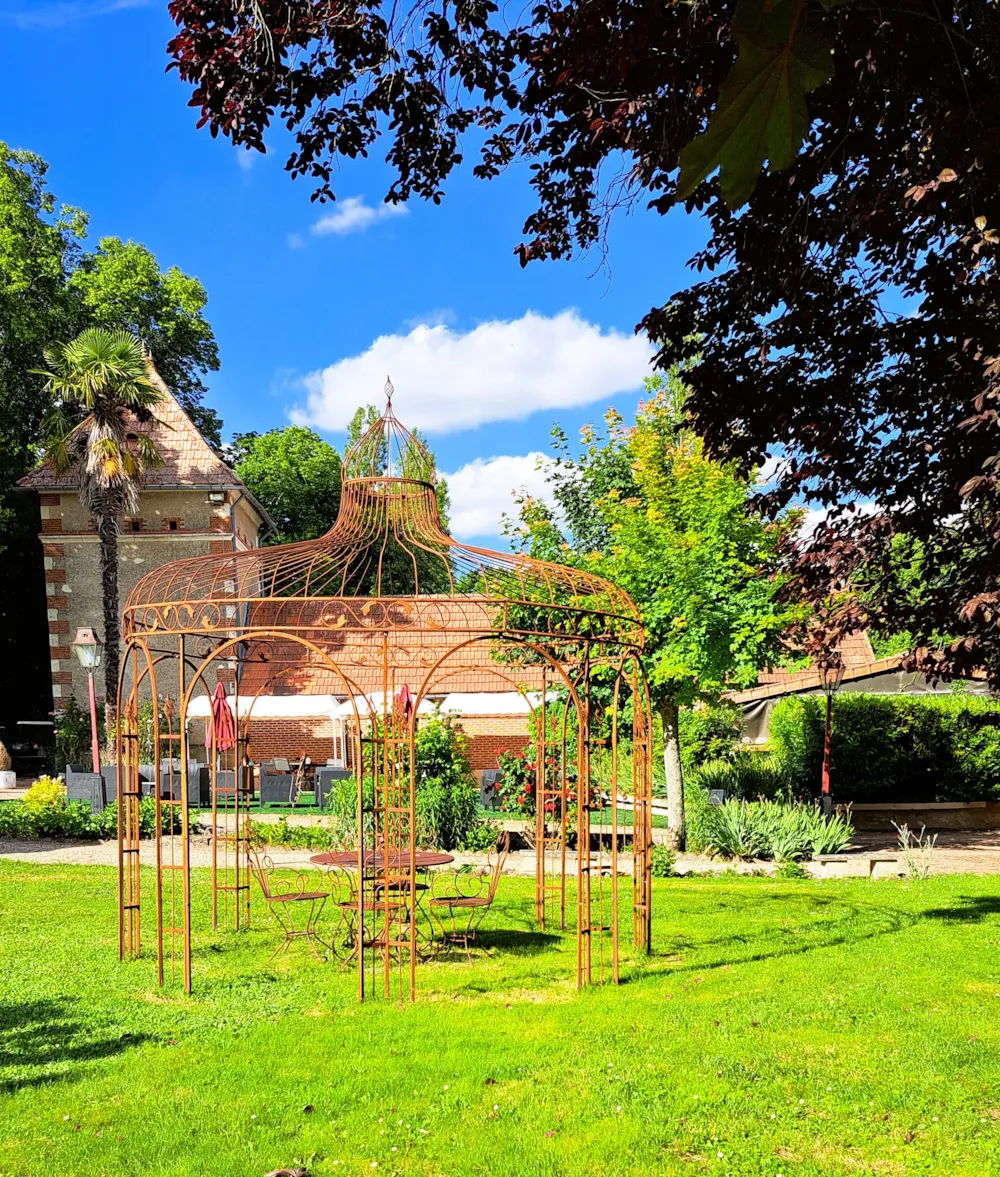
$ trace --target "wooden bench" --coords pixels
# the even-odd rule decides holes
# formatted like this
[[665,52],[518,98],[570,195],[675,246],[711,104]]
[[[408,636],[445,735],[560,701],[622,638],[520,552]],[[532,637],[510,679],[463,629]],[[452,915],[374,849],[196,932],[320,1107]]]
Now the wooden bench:
[[906,868],[898,856],[886,854],[858,854],[854,855],[819,855],[813,860],[821,866],[824,877],[858,877],[877,878],[898,877],[906,873]]

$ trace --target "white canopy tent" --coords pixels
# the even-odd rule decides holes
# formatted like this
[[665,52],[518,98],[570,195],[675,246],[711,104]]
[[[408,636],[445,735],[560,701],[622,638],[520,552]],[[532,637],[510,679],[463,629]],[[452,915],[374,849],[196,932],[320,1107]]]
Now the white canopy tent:
[[[346,767],[347,725],[357,714],[362,721],[382,714],[384,699],[382,691],[344,699],[328,694],[312,694],[239,696],[239,717],[257,719],[296,718],[329,718],[332,724],[333,752],[330,762],[334,767]],[[500,692],[454,693],[447,695],[438,703],[424,698],[418,708],[418,716],[432,716],[439,708],[442,715],[495,716],[529,715],[541,702],[541,692],[498,691]],[[211,714],[211,698],[207,695],[200,695],[191,701],[186,713],[187,720],[207,720]],[[234,695],[227,695],[229,710],[234,711]],[[551,702],[559,696],[552,690],[546,697]]]

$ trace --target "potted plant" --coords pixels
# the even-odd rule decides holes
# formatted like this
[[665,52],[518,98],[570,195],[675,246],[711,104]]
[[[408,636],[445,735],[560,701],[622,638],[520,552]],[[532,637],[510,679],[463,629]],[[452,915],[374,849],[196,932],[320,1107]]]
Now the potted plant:
[[12,768],[12,763],[10,755],[2,741],[0,741],[0,789],[12,789],[16,787],[16,775]]

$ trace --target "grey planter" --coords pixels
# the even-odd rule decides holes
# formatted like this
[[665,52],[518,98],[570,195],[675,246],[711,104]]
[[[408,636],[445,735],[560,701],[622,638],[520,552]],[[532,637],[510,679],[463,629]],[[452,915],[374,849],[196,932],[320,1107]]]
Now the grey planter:
[[348,769],[328,766],[320,766],[315,769],[314,777],[315,803],[317,807],[323,808],[332,782],[350,778],[352,774]]
[[114,803],[117,797],[117,765],[102,765],[101,770],[101,774],[104,785],[104,801],[106,805]]
[[261,767],[259,777],[260,784],[259,791],[259,801],[260,805],[271,804],[291,804],[296,777],[294,773],[275,773],[266,771]]
[[482,771],[480,786],[480,803],[483,809],[497,808],[497,786],[502,774],[500,769],[487,769]]
[[105,807],[105,789],[104,780],[101,774],[86,771],[82,765],[66,765],[65,777],[68,801],[81,801],[87,804],[92,814],[101,813]]
[[[232,791],[234,787],[234,770],[224,770],[216,772],[216,788],[218,795],[218,805],[232,807],[234,803],[234,795]],[[240,769],[240,787],[241,793],[240,802],[245,806],[252,797],[253,789],[253,766],[245,766]],[[209,778],[209,787],[211,782]]]
[[[211,807],[210,783],[210,773],[207,765],[201,765],[196,761],[188,760],[188,807]],[[160,777],[160,798],[170,800],[181,800],[181,779],[179,769],[175,767],[172,774],[167,768],[161,766]]]

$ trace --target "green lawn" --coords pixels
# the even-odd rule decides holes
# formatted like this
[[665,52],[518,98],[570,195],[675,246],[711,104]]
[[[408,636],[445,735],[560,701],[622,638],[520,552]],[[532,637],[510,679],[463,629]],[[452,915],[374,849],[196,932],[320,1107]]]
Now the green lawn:
[[[313,1175],[399,1173],[453,1177],[658,1174],[781,1175],[938,1174],[979,1177],[1000,1167],[1000,899],[995,878],[952,877],[922,882],[778,882],[764,879],[670,880],[655,883],[655,955],[623,985],[577,994],[572,987],[573,942],[532,931],[529,882],[506,879],[487,927],[491,957],[423,967],[417,1005],[355,1004],[352,977],[299,952],[271,967],[265,961],[277,938],[264,916],[250,933],[198,942],[195,995],[155,989],[151,959],[120,965],[115,958],[114,872],[103,868],[36,867],[2,861],[0,876],[0,1176],[88,1174],[262,1177],[269,1169],[304,1161]],[[208,895],[200,887],[195,920],[204,922]]]

